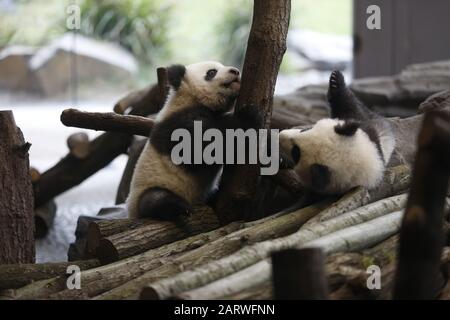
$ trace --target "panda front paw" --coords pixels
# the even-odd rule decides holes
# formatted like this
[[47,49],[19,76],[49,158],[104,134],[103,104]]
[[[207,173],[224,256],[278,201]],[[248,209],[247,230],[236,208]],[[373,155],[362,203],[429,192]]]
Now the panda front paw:
[[346,84],[345,85],[345,80],[343,75],[340,71],[336,70],[331,73],[329,81],[329,89],[331,90],[336,89],[345,88]]

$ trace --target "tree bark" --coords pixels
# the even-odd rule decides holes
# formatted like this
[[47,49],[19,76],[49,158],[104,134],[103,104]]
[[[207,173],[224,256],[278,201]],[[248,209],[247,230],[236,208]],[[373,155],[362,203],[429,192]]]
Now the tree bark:
[[85,270],[97,267],[101,264],[96,258],[91,260],[53,263],[33,264],[22,264],[0,265],[0,289],[11,289],[18,288],[39,280],[52,278],[58,276],[62,276],[67,274],[67,267],[71,265],[77,265],[81,270]]
[[431,299],[435,298],[436,289],[443,285],[442,275],[439,270],[441,254],[445,239],[443,232],[444,206],[449,182],[450,170],[450,113],[442,111],[431,111],[425,115],[423,124],[418,141],[418,150],[414,167],[413,179],[400,235],[399,257],[394,294],[394,299]]
[[12,111],[0,111],[0,221],[0,264],[25,263],[34,263],[35,255],[34,229],[33,196],[31,180],[29,172],[29,167],[28,150],[31,145],[25,142],[21,131],[16,125]]
[[[286,39],[289,25],[291,4],[291,0],[281,0],[277,1],[267,0],[254,0],[253,19],[243,68],[242,85],[235,109],[235,117],[248,119],[248,114],[254,121],[255,129],[264,128],[269,128],[272,111],[273,94],[280,64],[286,49]],[[260,177],[258,165],[241,165],[239,166],[225,166],[223,175],[219,190],[218,202],[215,209],[222,221],[244,220],[256,220],[261,214],[258,209],[258,200],[256,196]]]
[[[68,260],[71,261],[94,258],[94,255],[89,254],[86,249],[86,242],[89,226],[93,222],[106,220],[125,219],[128,215],[126,209],[119,206],[108,208],[102,208],[99,212],[97,216],[86,216],[82,215],[78,217],[77,224],[75,231],[75,242],[70,244],[68,252]],[[100,214],[104,212],[108,212],[110,213]]]
[[323,300],[328,298],[328,289],[326,280],[324,264],[325,258],[323,251],[319,248],[306,248],[302,249],[288,249],[272,253],[272,269],[274,292],[275,299],[288,300]]
[[99,245],[102,238],[105,238],[126,231],[132,230],[143,226],[148,224],[157,223],[156,221],[148,219],[115,219],[111,220],[98,220],[90,222],[87,229],[86,236],[86,255],[91,256],[95,256]]
[[156,248],[163,245],[186,237],[215,229],[220,226],[216,216],[210,208],[206,207],[198,207],[184,225],[179,225],[170,221],[154,221],[120,233],[109,236],[100,240],[99,246],[96,251],[97,256],[103,264],[109,263],[126,258],[150,249]]

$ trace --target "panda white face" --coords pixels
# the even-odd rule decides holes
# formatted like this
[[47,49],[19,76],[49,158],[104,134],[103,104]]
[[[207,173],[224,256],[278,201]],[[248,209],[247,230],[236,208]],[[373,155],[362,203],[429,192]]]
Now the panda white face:
[[304,131],[297,129],[283,130],[280,134],[280,145],[282,153],[292,162],[294,169],[305,186],[316,192],[324,194],[335,194],[345,192],[356,186],[363,186],[370,189],[376,186],[383,177],[384,165],[375,145],[364,131],[360,129],[358,123],[333,119],[321,119],[312,128]]
[[214,110],[221,111],[227,111],[231,107],[233,102],[239,94],[240,86],[240,73],[237,68],[229,66],[225,66],[218,62],[209,61],[205,62],[196,63],[185,66],[177,65],[173,66],[168,69],[169,75],[169,81],[172,86],[177,92],[177,94],[185,97],[190,96],[199,103]]

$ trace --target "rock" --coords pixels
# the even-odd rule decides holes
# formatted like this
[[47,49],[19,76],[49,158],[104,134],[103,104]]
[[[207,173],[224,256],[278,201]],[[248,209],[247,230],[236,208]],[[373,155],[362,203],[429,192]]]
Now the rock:
[[450,60],[448,61],[441,61],[428,63],[414,64],[407,67],[398,75],[390,77],[379,77],[360,79],[355,80],[351,86],[352,89],[359,98],[369,106],[399,106],[416,110],[420,103],[424,101],[427,97],[436,93],[450,88]]
[[450,60],[440,61],[428,63],[414,64],[407,67],[400,73],[399,80],[399,85],[401,89],[408,93],[410,98],[416,100],[422,100],[433,94],[450,88]]
[[437,93],[427,98],[424,102],[419,105],[419,109],[418,113],[422,113],[427,112],[433,110],[437,110],[445,108],[448,108],[450,111],[450,90],[446,90]]
[[29,67],[29,61],[35,50],[34,48],[21,46],[13,46],[3,49],[0,53],[0,90],[17,91],[22,91],[35,92],[39,90],[36,79]]
[[[123,82],[131,80],[138,70],[137,62],[132,55],[123,49],[116,45],[91,39],[77,34],[75,39],[73,35],[69,33],[37,51],[30,61],[30,68],[35,74],[44,93],[49,97],[64,92],[68,87],[74,75],[77,82],[90,81],[99,79],[116,80]],[[76,64],[76,75],[72,74],[71,70],[74,66],[74,60]]]

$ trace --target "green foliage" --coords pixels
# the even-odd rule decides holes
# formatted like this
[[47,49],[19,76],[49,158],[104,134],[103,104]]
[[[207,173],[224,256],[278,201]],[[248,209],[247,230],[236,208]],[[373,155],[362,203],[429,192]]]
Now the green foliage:
[[89,36],[118,43],[130,51],[140,60],[144,62],[155,63],[160,55],[167,55],[167,31],[171,6],[164,5],[164,1],[156,0],[83,0],[80,7],[81,11],[81,28],[80,33]]
[[252,16],[252,2],[245,0],[236,0],[234,1],[229,1],[228,6],[223,14],[221,20],[218,24],[217,29],[217,47],[222,56],[222,61],[226,64],[242,67],[245,55],[248,36],[250,31]]

